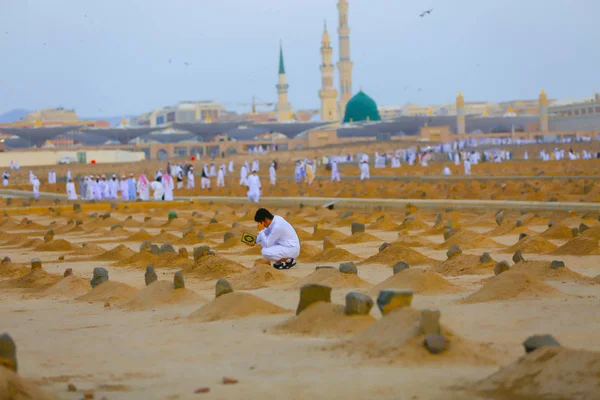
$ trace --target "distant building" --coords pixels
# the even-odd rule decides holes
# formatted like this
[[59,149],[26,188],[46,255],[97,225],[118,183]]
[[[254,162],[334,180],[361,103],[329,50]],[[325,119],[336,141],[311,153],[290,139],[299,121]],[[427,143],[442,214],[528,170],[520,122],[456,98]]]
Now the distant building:
[[222,116],[224,117],[228,116],[226,108],[221,104],[213,101],[183,101],[176,105],[155,110],[151,112],[140,115],[133,123],[134,126],[147,127],[157,127],[175,123],[210,122],[220,121]]
[[386,120],[393,119],[400,117],[402,113],[403,106],[379,106],[378,109],[380,115],[382,120]]
[[600,131],[600,94],[595,92],[594,96],[578,101],[557,101],[548,108],[549,116],[550,131],[568,130],[589,131]]
[[17,127],[21,128],[48,127],[62,127],[77,126],[102,128],[110,126],[110,122],[101,120],[80,120],[74,109],[66,109],[61,107],[59,108],[51,108],[34,111],[24,116],[20,121],[11,123],[0,124],[0,127]]

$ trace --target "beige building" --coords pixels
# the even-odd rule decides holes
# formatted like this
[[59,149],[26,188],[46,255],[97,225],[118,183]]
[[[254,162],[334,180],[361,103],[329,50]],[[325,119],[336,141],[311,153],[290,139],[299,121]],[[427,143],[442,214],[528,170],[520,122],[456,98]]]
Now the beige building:
[[78,121],[79,119],[75,112],[76,111],[72,109],[58,108],[52,109],[44,109],[32,112],[23,117],[22,121],[33,122],[55,122],[74,121]]
[[227,115],[227,110],[222,104],[212,101],[182,101],[176,105],[167,107],[143,114],[136,119],[134,125],[139,126],[147,126],[154,127],[174,123],[207,122],[219,121],[221,117]]
[[338,65],[340,84],[340,116],[342,120],[344,118],[346,105],[353,95],[352,88],[352,75],[353,63],[350,58],[350,31],[348,19],[348,15],[349,5],[347,0],[340,0],[337,6],[339,15],[339,26],[338,30],[339,40],[339,60]]
[[322,40],[321,53],[322,59],[322,63],[320,67],[322,81],[321,88],[319,92],[319,97],[321,101],[320,114],[321,121],[337,121],[339,118],[337,102],[337,97],[338,93],[334,86],[334,76],[333,51],[326,25],[325,24]]
[[287,84],[282,47],[280,47],[279,74],[278,72],[278,84],[276,85],[278,96],[278,101],[276,105],[275,109],[277,116],[277,120],[280,122],[284,122],[292,119],[292,109],[291,105],[288,100],[288,91],[289,85]]
[[388,120],[397,118],[401,116],[403,107],[401,106],[379,106],[378,109],[380,116],[382,120]]

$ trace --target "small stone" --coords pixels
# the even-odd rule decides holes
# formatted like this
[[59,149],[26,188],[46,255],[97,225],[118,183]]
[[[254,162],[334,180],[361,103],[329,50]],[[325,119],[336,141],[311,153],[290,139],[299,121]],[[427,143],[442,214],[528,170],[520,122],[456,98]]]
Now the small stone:
[[558,202],[558,198],[554,196],[553,196],[547,201],[550,202]]
[[144,240],[140,246],[140,252],[151,249],[152,243],[150,240]]
[[64,261],[65,257],[66,256],[62,255],[58,257],[59,262],[60,261]]
[[315,270],[326,269],[335,269],[335,267],[331,266],[317,266],[316,265]]
[[572,237],[574,238],[582,235],[578,227],[572,227],[571,229]]
[[174,281],[174,288],[176,289],[185,288],[185,284],[183,275],[180,271],[176,273],[175,272]]
[[218,223],[218,222],[215,218],[211,218],[209,222],[209,224],[211,224]]
[[222,382],[222,383],[226,385],[231,384],[237,384],[239,381],[237,379],[229,377],[223,377]]
[[75,221],[75,225],[78,226],[82,225],[83,223],[84,222],[80,219],[76,219]]
[[111,214],[109,213],[103,213],[105,214],[101,214],[100,217],[103,220],[107,219],[111,217]]
[[403,221],[403,223],[405,223],[409,221],[415,221],[415,218],[413,217],[406,217]]
[[579,226],[579,231],[582,233],[587,230],[591,228],[590,227],[583,223],[582,222]]
[[81,205],[78,203],[74,203],[73,206],[73,211],[77,213],[77,212],[81,212],[82,210]]
[[98,217],[98,213],[96,212],[95,212],[91,214],[90,213],[89,218],[96,218]]
[[210,247],[208,246],[198,246],[200,247],[195,247],[193,253],[194,261],[197,262],[203,257],[207,255],[210,251]]
[[325,251],[336,248],[336,246],[330,238],[329,236],[326,236],[323,241],[323,251]]
[[341,273],[348,274],[352,274],[357,275],[358,271],[357,267],[354,262],[344,262],[339,265],[339,270]]
[[550,220],[548,223],[548,227],[551,227],[555,225],[557,223],[553,220]]
[[446,241],[454,235],[460,232],[461,230],[458,228],[447,228],[443,233],[444,241]]
[[349,211],[344,212],[341,216],[340,219],[343,220],[353,215],[353,213]]
[[167,243],[164,243],[160,248],[160,252],[161,254],[166,253],[176,253],[175,249],[174,248],[171,244]]
[[230,283],[230,282],[225,279],[221,278],[216,282],[215,291],[215,298],[217,298],[225,294],[231,293],[234,291]]
[[557,270],[555,269],[565,268],[565,264],[564,261],[557,260],[553,260],[551,264],[551,269]]
[[196,389],[194,392],[195,394],[208,393],[210,392],[210,388],[208,387],[203,387]]
[[296,311],[296,315],[300,314],[302,311],[314,303],[318,302],[322,302],[331,303],[331,293],[332,289],[331,287],[317,284],[308,284],[301,287],[300,292],[300,297],[298,306]]
[[420,322],[421,330],[424,335],[440,334],[441,330],[439,321],[441,316],[441,312],[436,309],[422,309],[421,312],[421,317]]
[[544,347],[561,347],[560,343],[550,334],[546,334],[542,335],[537,335],[531,336],[524,341],[523,343],[526,353],[529,353],[539,348]]
[[90,392],[86,392],[84,395],[84,399],[94,399],[94,393]]
[[519,237],[519,241],[529,236],[528,234],[521,232],[523,233],[520,233]]
[[480,263],[488,263],[492,261],[492,259],[489,253],[485,252],[480,256]]
[[42,269],[42,263],[40,259],[38,258],[33,258],[31,261],[31,269],[33,270]]
[[110,308],[111,306],[110,302],[105,302],[104,304],[104,308]]
[[393,273],[394,275],[402,271],[410,268],[408,263],[407,263],[403,261],[398,261],[393,267]]
[[515,227],[522,227],[523,225],[523,224],[522,220],[517,220],[515,225],[517,226]]
[[153,218],[149,216],[145,216],[144,218],[144,222],[147,222],[151,220]]
[[47,243],[53,240],[54,236],[54,231],[52,230],[48,230],[44,237],[44,242]]
[[93,269],[93,278],[89,281],[93,289],[102,283],[109,280],[108,272],[105,268],[97,267]]
[[233,232],[229,231],[224,234],[224,242],[226,242],[230,240],[235,238],[235,236]]
[[390,246],[390,243],[386,242],[384,242],[379,248],[379,252],[381,252]]
[[10,258],[11,257],[6,256],[2,259],[1,264],[10,263],[12,262]]
[[455,256],[462,254],[462,251],[458,245],[454,244],[452,244],[446,254],[448,259],[449,259]]
[[178,217],[177,213],[175,212],[169,212],[168,216],[168,220],[170,221],[174,219],[177,219]]
[[77,391],[77,387],[73,384],[68,384],[67,388],[68,392],[75,392]]
[[412,304],[412,300],[414,296],[414,291],[406,289],[404,290],[387,289],[385,290],[381,290],[377,299],[377,304],[381,312],[384,316],[396,309],[404,307],[408,307]]
[[525,260],[521,252],[521,250],[517,250],[513,256],[512,259],[514,263],[517,263],[525,261]]
[[153,243],[150,247],[150,250],[151,254],[155,255],[159,255],[160,253],[160,247],[158,245],[154,244]]
[[178,251],[179,257],[184,258],[189,258],[189,254],[187,248],[183,247],[180,247]]
[[443,221],[443,217],[442,214],[437,214],[435,219],[434,224],[436,226],[440,225]]
[[355,292],[349,292],[345,298],[345,315],[368,315],[374,304],[374,302],[370,296],[361,293]]
[[353,222],[351,225],[351,233],[353,234],[357,233],[361,233],[365,232],[365,224],[360,223],[356,222]]
[[158,277],[155,271],[153,266],[147,266],[145,274],[145,282],[146,286],[148,286],[152,283],[156,281],[157,281]]
[[196,236],[199,240],[203,241],[205,238],[205,236],[203,232],[198,232]]
[[496,215],[495,218],[497,225],[501,226],[504,221],[505,217],[505,216],[503,211],[499,211]]
[[64,270],[63,277],[73,276],[73,272],[72,268],[68,268]]
[[0,366],[3,366],[15,372],[18,372],[17,351],[16,345],[11,336],[7,333],[3,333],[0,337]]
[[494,273],[496,276],[499,275],[504,272],[509,270],[510,268],[509,263],[505,261],[501,261],[497,263],[494,268]]
[[438,354],[444,351],[446,343],[445,337],[440,334],[432,334],[430,335],[426,335],[424,339],[424,345],[427,350],[432,354]]

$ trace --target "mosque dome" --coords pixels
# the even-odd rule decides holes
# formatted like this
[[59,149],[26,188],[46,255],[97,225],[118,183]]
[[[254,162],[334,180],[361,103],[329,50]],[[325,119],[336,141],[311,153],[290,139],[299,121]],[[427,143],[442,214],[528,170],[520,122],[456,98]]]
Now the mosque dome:
[[347,104],[343,123],[365,121],[380,121],[381,119],[377,106],[374,100],[367,95],[362,90],[349,100]]

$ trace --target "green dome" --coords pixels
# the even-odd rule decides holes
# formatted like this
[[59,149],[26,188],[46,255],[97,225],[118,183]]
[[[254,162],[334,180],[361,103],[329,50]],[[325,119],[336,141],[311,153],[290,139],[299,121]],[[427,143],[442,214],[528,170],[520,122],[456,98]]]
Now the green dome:
[[365,121],[380,121],[381,119],[378,110],[377,105],[373,99],[372,99],[361,90],[360,92],[350,99],[346,106],[344,119],[343,123]]

